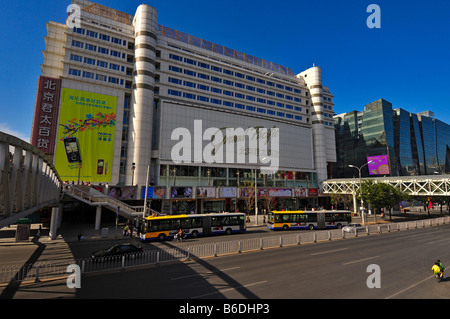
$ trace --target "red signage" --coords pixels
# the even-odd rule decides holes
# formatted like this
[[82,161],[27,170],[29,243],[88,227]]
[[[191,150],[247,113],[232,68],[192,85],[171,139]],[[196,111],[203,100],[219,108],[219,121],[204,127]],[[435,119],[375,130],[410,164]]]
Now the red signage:
[[61,80],[42,76],[39,77],[35,109],[32,130],[31,144],[35,146],[48,155],[53,155],[55,147],[57,133],[58,113],[60,100]]
[[317,197],[318,195],[318,189],[316,188],[308,188],[308,196],[313,197]]

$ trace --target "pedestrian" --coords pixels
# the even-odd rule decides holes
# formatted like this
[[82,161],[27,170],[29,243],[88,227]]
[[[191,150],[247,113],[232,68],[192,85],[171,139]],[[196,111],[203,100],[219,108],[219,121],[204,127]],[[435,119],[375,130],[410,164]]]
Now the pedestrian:
[[126,225],[123,230],[123,235],[124,237],[128,236],[129,228],[129,227],[130,226]]
[[83,240],[83,236],[81,232],[78,234],[78,241],[79,241]]

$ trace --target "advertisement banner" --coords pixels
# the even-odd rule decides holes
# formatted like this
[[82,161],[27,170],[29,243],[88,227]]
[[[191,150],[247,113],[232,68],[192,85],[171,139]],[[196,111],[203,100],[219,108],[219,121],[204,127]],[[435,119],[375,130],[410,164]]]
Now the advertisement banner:
[[113,156],[116,116],[116,111],[117,97],[64,88],[61,95],[61,103],[55,161],[55,165],[62,180],[67,181],[77,181],[80,175],[80,182],[111,182],[111,171]]
[[121,200],[133,200],[137,198],[137,186],[113,186],[108,188],[108,195],[111,197]]
[[307,196],[307,192],[305,188],[303,187],[296,187],[295,190],[295,197],[305,197]]
[[171,198],[192,198],[192,187],[171,187]]
[[216,196],[216,188],[214,187],[197,187],[196,192],[196,197],[199,198],[215,198]]
[[[147,195],[147,199],[165,199],[166,189],[165,187],[149,187],[148,190]],[[144,186],[142,189],[142,199],[146,198],[145,197],[145,191],[146,187]]]
[[288,188],[270,188],[269,191],[269,196],[272,197],[292,197],[292,189]]
[[223,187],[219,188],[219,197],[222,198],[236,198],[237,196],[237,188],[235,187]]
[[368,164],[369,174],[372,175],[389,175],[390,173],[389,163],[388,156],[386,155],[382,155],[378,156],[375,156],[367,157],[368,162],[372,161],[372,162]]

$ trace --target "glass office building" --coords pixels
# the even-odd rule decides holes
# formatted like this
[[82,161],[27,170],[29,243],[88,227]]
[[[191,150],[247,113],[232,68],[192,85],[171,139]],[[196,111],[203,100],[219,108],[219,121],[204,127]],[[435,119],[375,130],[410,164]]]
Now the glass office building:
[[[357,171],[348,165],[352,165],[360,167],[368,162],[368,157],[375,157],[387,155],[389,166],[389,174],[382,174],[392,176],[411,176],[441,174],[450,172],[449,158],[450,133],[450,126],[434,117],[434,113],[429,111],[415,114],[400,108],[393,109],[392,104],[386,100],[380,99],[365,106],[364,112],[355,111],[334,116],[334,120],[337,152],[337,162],[334,168],[333,177],[340,178],[348,178],[357,176]],[[362,172],[362,176],[366,177],[371,175],[366,167]]]

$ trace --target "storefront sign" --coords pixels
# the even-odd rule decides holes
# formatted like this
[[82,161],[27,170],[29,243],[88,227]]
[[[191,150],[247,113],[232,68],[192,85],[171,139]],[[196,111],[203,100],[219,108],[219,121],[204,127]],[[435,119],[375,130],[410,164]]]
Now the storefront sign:
[[60,100],[61,80],[42,76],[39,76],[38,86],[32,130],[31,144],[38,148],[43,152],[49,155],[54,155],[58,121],[58,112]]

